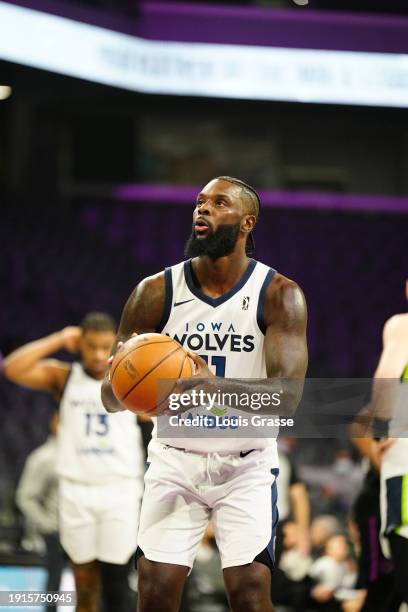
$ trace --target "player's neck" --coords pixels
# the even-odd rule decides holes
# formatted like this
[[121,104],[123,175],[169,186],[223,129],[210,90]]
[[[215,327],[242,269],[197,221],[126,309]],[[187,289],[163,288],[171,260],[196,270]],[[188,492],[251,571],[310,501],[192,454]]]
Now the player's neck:
[[238,283],[248,266],[250,259],[246,256],[245,252],[234,252],[230,255],[213,260],[206,256],[202,256],[193,260],[193,269],[196,277],[202,289],[221,295],[227,292]]
[[105,373],[103,372],[99,372],[97,373],[90,370],[82,363],[82,365],[83,369],[87,376],[95,380],[103,380],[105,375]]

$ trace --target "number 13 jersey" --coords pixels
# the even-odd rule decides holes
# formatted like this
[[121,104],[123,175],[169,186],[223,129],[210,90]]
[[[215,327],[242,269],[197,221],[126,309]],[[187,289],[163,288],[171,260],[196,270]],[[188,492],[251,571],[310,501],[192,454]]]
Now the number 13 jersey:
[[101,389],[102,381],[93,378],[87,374],[81,363],[75,362],[72,366],[60,404],[60,421],[57,438],[58,442],[57,467],[58,475],[78,482],[90,484],[108,483],[121,477],[128,478],[140,478],[143,474],[144,456],[141,433],[134,414],[128,411],[111,414],[107,413],[101,401]]

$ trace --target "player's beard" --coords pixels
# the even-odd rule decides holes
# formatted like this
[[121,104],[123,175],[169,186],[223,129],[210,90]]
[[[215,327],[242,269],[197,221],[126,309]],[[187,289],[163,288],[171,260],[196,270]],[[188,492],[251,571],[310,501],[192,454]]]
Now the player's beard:
[[210,227],[205,237],[198,238],[193,230],[186,243],[184,253],[186,257],[192,258],[202,256],[207,256],[213,260],[229,255],[233,252],[239,236],[240,228],[240,221],[235,224],[228,224],[220,225],[214,232]]

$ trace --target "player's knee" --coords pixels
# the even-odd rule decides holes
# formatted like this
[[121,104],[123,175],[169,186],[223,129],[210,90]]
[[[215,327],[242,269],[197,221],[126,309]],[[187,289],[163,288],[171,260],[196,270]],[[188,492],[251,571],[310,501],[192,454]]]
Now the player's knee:
[[152,580],[146,581],[139,576],[138,597],[138,612],[150,612],[153,610],[159,610],[163,612],[172,611],[174,606],[174,599],[170,585],[163,585],[162,583],[158,583]]
[[237,583],[228,589],[228,594],[231,608],[233,612],[264,612],[265,609],[270,609],[270,597],[265,591],[264,585],[261,580],[251,579],[250,581],[246,582]]
[[148,568],[143,567],[143,564],[139,563],[138,566],[138,589],[139,597],[143,597],[145,599],[158,600],[161,596],[165,599],[167,595],[171,590],[171,585],[168,580],[167,580],[153,572]]
[[175,593],[175,585],[170,576],[165,576],[158,574],[152,566],[143,559],[138,561],[138,612],[150,612],[153,610],[159,610],[162,612],[171,612],[179,608],[175,603],[176,598]]

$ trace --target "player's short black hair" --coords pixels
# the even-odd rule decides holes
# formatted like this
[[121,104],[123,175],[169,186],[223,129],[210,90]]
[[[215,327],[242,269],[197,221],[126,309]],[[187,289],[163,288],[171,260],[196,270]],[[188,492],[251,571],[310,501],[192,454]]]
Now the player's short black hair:
[[[226,176],[219,176],[214,180],[223,180],[231,183],[240,186],[250,204],[251,209],[251,213],[255,215],[257,220],[260,213],[260,199],[259,195],[255,189],[251,186],[245,182],[240,179],[234,177]],[[246,251],[247,255],[252,256],[255,252],[255,242],[252,231],[249,235],[246,246]]]
[[90,331],[111,331],[116,332],[116,322],[110,314],[102,312],[93,311],[87,314],[83,319],[80,324],[83,332]]
[[219,176],[214,180],[223,180],[231,183],[236,185],[240,187],[249,201],[252,208],[252,213],[258,218],[260,211],[260,199],[259,195],[254,188],[240,179],[234,177],[226,176]]

